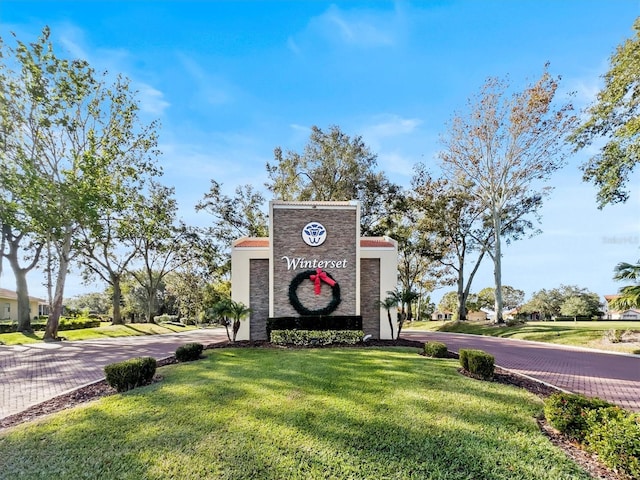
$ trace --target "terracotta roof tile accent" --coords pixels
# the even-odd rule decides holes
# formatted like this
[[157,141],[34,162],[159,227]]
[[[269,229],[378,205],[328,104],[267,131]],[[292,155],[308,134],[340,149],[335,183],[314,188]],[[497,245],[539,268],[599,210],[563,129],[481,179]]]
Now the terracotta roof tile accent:
[[367,248],[393,248],[395,247],[394,243],[390,241],[383,238],[362,238],[360,241],[360,246]]
[[269,248],[269,238],[246,238],[240,240],[236,243],[235,243],[234,247],[241,248],[251,248],[260,247]]

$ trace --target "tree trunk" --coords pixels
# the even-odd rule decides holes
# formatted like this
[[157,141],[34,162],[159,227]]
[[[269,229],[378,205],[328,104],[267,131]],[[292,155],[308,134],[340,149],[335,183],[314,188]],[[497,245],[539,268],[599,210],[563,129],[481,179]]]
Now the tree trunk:
[[147,323],[155,323],[154,319],[155,313],[155,303],[156,294],[155,296],[156,289],[152,288],[148,288],[147,291],[148,298],[147,307]]
[[113,306],[113,316],[112,325],[120,325],[124,324],[121,314],[121,306],[120,304],[122,296],[121,288],[120,283],[120,276],[116,274],[111,274],[111,282],[113,289],[112,308]]
[[502,228],[500,215],[496,208],[493,214],[494,232],[495,237],[494,256],[493,255],[494,267],[495,295],[495,303],[494,307],[495,315],[495,322],[499,324],[504,323],[503,314],[502,284],[501,273],[501,230]]
[[240,326],[240,320],[238,319],[234,319],[232,330],[233,332],[233,341],[235,344],[236,340],[237,334],[239,330]]
[[59,256],[59,268],[56,280],[55,291],[43,339],[49,341],[58,339],[58,329],[60,317],[62,316],[64,291],[66,279],[70,262],[71,240],[72,233],[70,229],[65,232],[65,236]]
[[389,309],[387,309],[388,319],[391,331],[391,337],[393,340],[394,336],[393,330],[393,324],[391,314]]
[[[18,256],[19,250],[19,239],[14,239],[14,241],[8,241],[9,251],[6,255],[15,277],[17,300],[17,331],[28,333],[32,332],[31,323],[30,306],[27,281],[26,276],[28,272],[31,268],[20,268]],[[5,230],[8,229],[8,226],[4,226]]]
[[464,284],[464,273],[463,262],[461,262],[458,270],[457,287],[458,309],[458,316],[457,320],[462,321],[466,321],[467,319],[466,300],[467,296],[465,295]]
[[26,276],[26,272],[22,269],[14,270],[15,275],[17,299],[17,311],[18,317],[17,332],[32,333],[31,320],[30,303]]

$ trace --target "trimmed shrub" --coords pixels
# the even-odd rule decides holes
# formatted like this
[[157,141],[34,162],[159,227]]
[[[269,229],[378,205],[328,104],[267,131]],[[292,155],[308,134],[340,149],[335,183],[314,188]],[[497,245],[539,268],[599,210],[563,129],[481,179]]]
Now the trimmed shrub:
[[115,363],[105,366],[104,369],[107,383],[119,392],[122,392],[150,383],[156,371],[157,363],[155,359],[151,357],[139,357]]
[[178,316],[176,315],[163,314],[158,316],[154,316],[153,319],[156,324],[162,323],[173,322],[178,322],[179,320]]
[[[100,319],[92,319],[84,317],[76,318],[69,318],[61,317],[59,322],[58,331],[72,330],[96,327],[100,327]],[[33,331],[43,331],[46,327],[47,318],[41,319],[32,320],[31,327]],[[0,324],[0,333],[11,333],[17,331],[17,323],[13,322]]]
[[446,344],[439,342],[425,342],[424,347],[424,352],[426,356],[436,358],[446,358],[448,355],[448,350]]
[[483,351],[473,351],[468,354],[468,358],[469,372],[473,374],[478,375],[484,379],[489,380],[493,378],[495,367],[495,360],[493,356]]
[[320,316],[314,316],[282,317],[272,317],[268,318],[266,327],[268,336],[272,331],[279,330],[310,330],[314,331],[327,330],[362,330],[362,316],[348,316],[342,315]]
[[474,354],[472,353],[475,352],[480,352],[485,353],[481,350],[469,349],[460,349],[459,352],[459,358],[460,364],[464,370],[470,371],[469,364],[469,356]]
[[586,416],[586,423],[588,427],[585,437],[585,442],[589,448],[597,454],[604,464],[615,470],[622,471],[633,478],[640,478],[640,415],[628,412],[618,407],[608,407],[587,411]]
[[58,328],[59,331],[64,331],[80,329],[89,328],[100,327],[100,318],[88,318],[75,318],[71,319],[67,318],[61,318]]
[[201,343],[187,343],[177,348],[175,352],[176,360],[179,362],[184,362],[191,361],[199,359],[204,347]]
[[356,344],[363,340],[364,332],[361,330],[273,330],[271,333],[271,342],[277,344],[285,344],[299,346],[316,346],[334,344]]
[[0,333],[11,333],[16,331],[17,327],[17,323],[1,323],[0,326]]
[[583,395],[559,392],[552,395],[545,400],[544,405],[544,411],[547,421],[557,430],[574,440],[583,441],[588,431],[587,416],[588,412],[613,406],[609,402],[596,398],[588,398]]

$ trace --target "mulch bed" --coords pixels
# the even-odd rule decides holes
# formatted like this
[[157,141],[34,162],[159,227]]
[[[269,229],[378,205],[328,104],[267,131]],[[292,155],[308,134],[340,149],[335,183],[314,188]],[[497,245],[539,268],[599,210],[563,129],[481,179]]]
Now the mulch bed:
[[[0,420],[0,430],[8,428],[26,422],[106,396],[118,393],[107,384],[106,380],[102,380],[31,407],[24,411],[7,417]],[[628,480],[627,476],[622,476],[602,465],[595,456],[585,451],[547,424],[544,418],[538,418],[537,422],[543,434],[548,437],[552,444],[564,451],[566,455],[588,472],[594,479],[607,480]],[[509,371],[496,367],[493,381],[522,388],[544,398],[558,391],[553,387],[519,375]],[[291,348],[276,345],[263,341],[241,341],[233,343],[226,342],[207,345],[205,349],[225,348],[231,346],[236,347],[259,348]],[[422,350],[424,342],[404,339],[397,340],[369,340],[364,347],[393,346],[414,347]],[[159,366],[176,363],[175,356],[157,362]],[[457,354],[450,352],[449,358],[458,358]],[[469,376],[468,372],[458,369],[461,374]],[[337,348],[331,345],[324,347],[313,348]],[[157,377],[153,381],[160,381],[162,377]],[[361,344],[353,347],[363,348]]]

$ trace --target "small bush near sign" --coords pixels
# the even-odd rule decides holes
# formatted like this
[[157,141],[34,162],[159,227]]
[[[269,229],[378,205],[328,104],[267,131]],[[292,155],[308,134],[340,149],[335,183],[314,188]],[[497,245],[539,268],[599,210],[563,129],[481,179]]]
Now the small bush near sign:
[[426,342],[424,345],[424,352],[426,356],[436,358],[447,358],[448,352],[446,344],[439,342]]
[[155,359],[151,357],[140,357],[108,365],[104,368],[106,380],[108,384],[119,392],[122,392],[150,383],[156,371],[157,363]]
[[175,354],[177,362],[184,362],[198,360],[204,348],[203,344],[197,343],[187,343],[177,348]]
[[276,344],[302,346],[319,346],[333,344],[348,344],[352,345],[360,342],[365,334],[362,330],[273,330],[271,333],[271,342]]
[[562,433],[574,440],[580,441],[584,440],[588,427],[587,422],[587,414],[589,411],[614,406],[612,404],[603,400],[596,398],[588,398],[582,395],[566,393],[557,393],[552,395],[545,401],[544,412],[546,418],[552,426]]
[[585,442],[589,450],[595,452],[604,464],[617,471],[622,471],[632,478],[640,479],[640,415],[628,412],[618,407],[608,407],[603,409],[592,410],[587,413],[587,422],[588,428],[585,438]]
[[632,478],[640,478],[640,414],[630,412],[597,398],[588,398],[582,395],[565,393],[555,393],[545,400],[544,410],[546,419],[553,427],[573,440],[582,443],[587,450],[596,453],[605,465]]
[[351,316],[338,315],[334,316],[311,316],[289,317],[272,317],[267,320],[267,335],[276,330],[362,330],[362,316]]
[[459,354],[460,363],[463,368],[473,374],[488,380],[493,378],[495,367],[495,360],[493,356],[481,350],[467,349],[460,349]]

